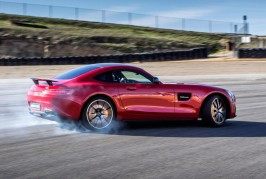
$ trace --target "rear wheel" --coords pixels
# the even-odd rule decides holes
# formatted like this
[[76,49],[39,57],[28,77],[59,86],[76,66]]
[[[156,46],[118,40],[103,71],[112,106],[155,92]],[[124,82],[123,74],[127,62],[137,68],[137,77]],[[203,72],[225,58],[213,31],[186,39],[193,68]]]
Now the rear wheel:
[[216,95],[211,97],[202,105],[204,105],[202,109],[202,119],[204,123],[210,126],[219,127],[225,124],[227,113],[226,108],[226,104],[224,100],[218,95]]
[[107,129],[111,129],[113,124],[116,117],[115,108],[112,102],[108,99],[104,97],[96,97],[92,99],[86,104],[86,105],[83,112],[82,119],[82,125],[88,129],[99,131],[103,131]]

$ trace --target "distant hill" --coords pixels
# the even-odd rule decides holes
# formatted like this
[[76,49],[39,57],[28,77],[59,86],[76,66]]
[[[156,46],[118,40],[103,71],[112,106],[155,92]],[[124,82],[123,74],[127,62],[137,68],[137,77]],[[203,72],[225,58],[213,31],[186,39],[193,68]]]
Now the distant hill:
[[94,54],[105,54],[132,53],[139,52],[162,51],[182,49],[205,46],[209,47],[209,52],[214,53],[224,49],[225,42],[230,39],[230,35],[226,34],[205,33],[193,32],[189,31],[171,30],[125,25],[121,25],[105,23],[79,21],[59,19],[45,18],[0,14],[0,56],[55,56],[83,55]]

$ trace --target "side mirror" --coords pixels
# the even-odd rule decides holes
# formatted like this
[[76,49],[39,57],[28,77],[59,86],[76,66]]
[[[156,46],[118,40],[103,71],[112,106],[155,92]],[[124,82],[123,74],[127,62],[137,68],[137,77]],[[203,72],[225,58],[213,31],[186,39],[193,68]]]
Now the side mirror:
[[153,84],[160,84],[162,82],[160,82],[158,77],[153,77],[153,81],[152,79]]

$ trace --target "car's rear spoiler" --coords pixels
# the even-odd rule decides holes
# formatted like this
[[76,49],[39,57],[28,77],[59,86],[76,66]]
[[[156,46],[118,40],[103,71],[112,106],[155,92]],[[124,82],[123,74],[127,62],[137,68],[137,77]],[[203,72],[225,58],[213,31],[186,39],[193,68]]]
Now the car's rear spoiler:
[[59,82],[54,80],[48,79],[35,78],[31,78],[36,85],[39,85],[39,81],[43,81],[48,82],[46,83],[50,86],[53,86],[54,85],[53,82]]

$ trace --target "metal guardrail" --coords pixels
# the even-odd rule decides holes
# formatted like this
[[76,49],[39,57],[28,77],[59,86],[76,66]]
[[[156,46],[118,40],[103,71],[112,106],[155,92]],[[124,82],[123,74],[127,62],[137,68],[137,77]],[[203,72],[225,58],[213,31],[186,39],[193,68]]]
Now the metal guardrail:
[[[229,22],[193,19],[186,18],[168,17],[154,15],[140,14],[129,12],[120,12],[104,10],[88,9],[83,8],[67,7],[60,6],[44,5],[24,3],[20,3],[0,1],[0,13],[21,15],[30,16],[43,17],[56,18],[85,21],[98,22],[119,24],[159,28],[192,31],[200,32],[219,33],[235,33],[235,29],[236,25],[240,30],[245,25],[242,23]],[[240,31],[236,33],[244,34]]]
[[238,53],[237,54],[238,58],[266,58],[266,48],[244,48],[242,49],[238,49]]
[[137,61],[143,62],[152,61],[163,61],[180,60],[199,59],[208,58],[208,53],[207,48],[204,47],[200,48],[195,48],[188,50],[163,52],[145,53],[124,54],[118,55],[96,55],[84,56],[62,57],[51,57],[43,58],[39,57],[27,58],[4,58],[0,59],[0,66],[11,66],[34,65],[63,65],[84,64],[101,63],[106,62],[110,62],[125,63]]

